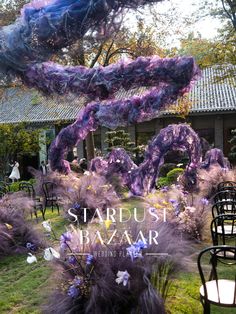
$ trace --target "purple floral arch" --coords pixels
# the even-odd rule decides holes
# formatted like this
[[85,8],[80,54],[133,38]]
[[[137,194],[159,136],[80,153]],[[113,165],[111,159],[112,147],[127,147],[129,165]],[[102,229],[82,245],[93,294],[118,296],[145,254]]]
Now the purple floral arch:
[[186,151],[189,157],[189,161],[184,174],[185,185],[189,185],[190,187],[196,184],[196,171],[201,161],[201,146],[199,137],[191,127],[187,124],[173,124],[161,130],[160,133],[151,140],[146,150],[144,160],[139,167],[134,163],[124,149],[114,149],[105,159],[99,158],[95,158],[91,163],[90,170],[105,176],[109,179],[113,175],[119,175],[122,179],[123,184],[127,185],[131,192],[135,195],[143,195],[150,192],[155,186],[160,167],[163,163],[164,156],[168,151],[176,149]]

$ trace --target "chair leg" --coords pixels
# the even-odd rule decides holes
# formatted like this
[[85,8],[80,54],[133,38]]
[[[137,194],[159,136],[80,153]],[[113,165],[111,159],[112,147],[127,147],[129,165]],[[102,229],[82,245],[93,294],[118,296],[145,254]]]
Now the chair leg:
[[43,207],[44,216],[45,218],[46,209],[48,204],[47,201],[45,201],[44,208]]
[[210,303],[206,302],[205,301],[204,308],[204,314],[210,314]]
[[45,211],[42,207],[41,211],[43,220],[45,220]]
[[56,206],[58,211],[58,216],[59,214],[59,206],[56,202]]
[[37,210],[35,210],[34,212],[36,219],[37,224],[38,222]]

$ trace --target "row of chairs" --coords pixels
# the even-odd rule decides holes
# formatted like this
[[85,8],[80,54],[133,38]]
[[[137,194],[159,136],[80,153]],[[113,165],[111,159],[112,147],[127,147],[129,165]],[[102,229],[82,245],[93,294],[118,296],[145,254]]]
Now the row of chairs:
[[[33,185],[30,183],[26,181],[21,181],[19,185],[19,191],[21,191],[25,192],[25,195],[30,198],[33,202],[33,209],[31,213],[31,218],[35,215],[36,219],[38,219],[38,212],[40,211],[44,221],[45,219],[45,214],[47,207],[51,207],[53,213],[54,208],[56,208],[59,215],[59,199],[57,195],[56,194],[56,185],[54,182],[46,181],[48,182],[43,182],[42,186],[43,194],[43,199],[38,196],[37,196]],[[10,186],[10,185],[2,181],[0,181],[0,198],[4,196],[6,194],[11,193]]]
[[218,186],[218,192],[213,196],[212,216],[213,218],[210,227],[213,246],[204,249],[198,256],[198,268],[202,283],[200,290],[200,297],[204,310],[204,314],[210,314],[210,304],[217,305],[223,307],[236,307],[236,209],[236,183],[231,181],[221,182]]
[[7,183],[3,181],[0,181],[0,198],[1,198],[6,194],[10,192],[10,184]]
[[45,214],[47,207],[51,207],[52,213],[55,207],[56,208],[59,215],[59,199],[55,192],[56,190],[56,185],[54,182],[46,181],[48,182],[43,182],[42,187],[43,192],[44,196],[42,200],[39,196],[37,196],[34,188],[32,184],[24,181],[19,184],[19,190],[24,191],[29,198],[33,201],[33,212],[31,212],[31,218],[33,214],[35,215],[36,219],[38,218],[37,214],[39,210],[40,211],[44,221],[45,219]]

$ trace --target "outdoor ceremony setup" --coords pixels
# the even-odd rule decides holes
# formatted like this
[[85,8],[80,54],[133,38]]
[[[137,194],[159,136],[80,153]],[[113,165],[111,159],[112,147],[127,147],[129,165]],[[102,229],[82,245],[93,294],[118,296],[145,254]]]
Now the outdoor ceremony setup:
[[[116,59],[111,64],[89,67],[86,63],[78,65],[60,63],[56,56],[62,50],[84,40],[104,40],[119,30],[128,13],[163,2],[159,0],[33,0],[23,5],[16,21],[0,28],[0,67],[1,77],[12,84],[19,82],[26,89],[35,89],[45,97],[85,97],[86,102],[78,111],[76,120],[65,127],[61,127],[48,147],[48,164],[43,162],[38,169],[28,167],[32,178],[28,180],[15,179],[10,182],[6,176],[0,182],[0,284],[0,313],[47,313],[64,314],[68,313],[121,314],[236,313],[236,171],[221,149],[207,144],[188,122],[168,124],[150,138],[142,151],[131,152],[121,145],[115,145],[105,154],[96,156],[90,160],[83,159],[70,161],[68,157],[91,133],[102,127],[113,130],[125,128],[151,121],[174,107],[178,108],[178,102],[190,92],[202,75],[197,61],[191,56],[172,56],[162,57],[155,55]],[[167,161],[167,155],[180,156],[180,160],[170,167]],[[134,91],[129,97],[117,99],[116,95],[121,89],[127,92]],[[145,87],[144,93],[135,95],[135,90]],[[22,162],[16,162],[19,169]],[[139,152],[143,159],[138,160]]]

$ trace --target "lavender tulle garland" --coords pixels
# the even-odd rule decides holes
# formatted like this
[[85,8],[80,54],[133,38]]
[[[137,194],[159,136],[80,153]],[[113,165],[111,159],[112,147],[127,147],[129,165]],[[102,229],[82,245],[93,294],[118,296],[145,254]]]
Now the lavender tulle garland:
[[71,92],[80,96],[84,94],[92,100],[97,99],[105,99],[113,97],[116,92],[121,88],[128,90],[131,88],[136,88],[141,86],[152,87],[158,86],[161,83],[171,84],[176,83],[180,85],[184,83],[189,82],[192,78],[193,72],[197,72],[196,68],[193,71],[193,59],[188,57],[176,58],[166,58],[162,59],[156,56],[150,57],[140,57],[133,61],[121,61],[105,67],[100,66],[95,68],[87,68],[83,66],[63,66],[50,62],[33,65],[24,75],[24,82],[31,87],[35,87],[40,90],[49,95],[57,93],[63,95]]
[[121,148],[113,150],[105,159],[99,158],[95,158],[91,163],[90,170],[104,176],[108,179],[113,175],[120,175],[123,184],[127,185],[131,192],[135,195],[143,195],[151,191],[155,186],[160,167],[162,165],[164,155],[170,150],[174,150],[176,149],[186,151],[190,160],[186,168],[184,175],[185,184],[191,186],[196,184],[196,178],[194,178],[197,168],[200,164],[201,156],[201,150],[200,139],[193,129],[187,124],[173,124],[161,130],[160,133],[151,140],[146,150],[144,160],[139,167],[135,165],[128,154]]
[[[199,74],[199,70],[196,66],[192,58],[188,57],[183,59],[182,65],[186,74],[182,76],[175,82],[163,83],[147,92],[141,96],[135,96],[129,99],[123,100],[116,100],[114,99],[105,103],[98,102],[89,104],[82,110],[81,110],[77,119],[74,123],[61,131],[51,146],[49,154],[50,163],[52,170],[57,170],[61,172],[68,173],[69,171],[69,164],[65,161],[63,159],[70,148],[76,145],[79,141],[84,139],[89,132],[97,129],[99,125],[113,129],[120,126],[126,126],[132,124],[150,120],[157,116],[164,107],[176,101],[178,97],[184,94],[190,89],[192,82],[196,79]],[[172,60],[178,68],[181,59],[176,58]],[[179,68],[180,72],[183,73],[181,68]]]
[[220,166],[222,169],[229,170],[230,168],[230,164],[229,160],[225,157],[221,149],[216,148],[212,148],[214,149],[211,149],[206,152],[205,159],[202,163],[201,166],[201,168],[208,170],[211,166],[216,165]]
[[21,74],[26,70],[34,63],[46,61],[51,55],[60,49],[67,46],[72,43],[77,39],[82,38],[86,32],[94,28],[100,28],[107,23],[107,19],[112,13],[114,21],[115,16],[121,14],[122,9],[129,8],[134,9],[142,5],[162,1],[160,0],[62,0],[33,1],[23,7],[21,15],[14,24],[0,28],[0,70],[17,72]]

